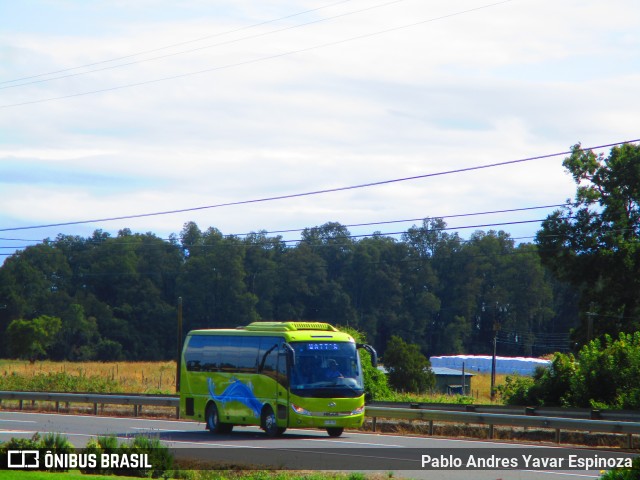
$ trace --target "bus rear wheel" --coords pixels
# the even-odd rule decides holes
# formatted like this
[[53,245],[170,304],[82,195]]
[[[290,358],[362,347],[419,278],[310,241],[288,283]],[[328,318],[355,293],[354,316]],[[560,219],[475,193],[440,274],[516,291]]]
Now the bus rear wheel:
[[329,427],[325,429],[327,430],[327,432],[330,437],[340,437],[345,429],[342,427]]
[[209,429],[211,433],[216,434],[223,434],[230,433],[233,428],[233,424],[223,423],[220,421],[219,414],[216,404],[212,402],[207,407],[205,415],[207,429]]

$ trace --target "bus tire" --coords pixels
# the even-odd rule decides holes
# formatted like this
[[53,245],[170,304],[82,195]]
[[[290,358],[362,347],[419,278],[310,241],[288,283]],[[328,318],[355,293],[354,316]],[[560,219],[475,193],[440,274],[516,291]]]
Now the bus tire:
[[327,427],[326,429],[329,436],[332,437],[340,437],[345,429],[342,427]]
[[223,423],[220,421],[219,414],[217,407],[214,402],[210,402],[207,406],[205,416],[207,429],[214,434],[223,434],[230,433],[233,428],[232,424]]
[[267,436],[272,438],[278,436],[282,430],[278,427],[275,414],[273,410],[270,406],[266,406],[262,411],[261,422],[261,427],[265,432]]

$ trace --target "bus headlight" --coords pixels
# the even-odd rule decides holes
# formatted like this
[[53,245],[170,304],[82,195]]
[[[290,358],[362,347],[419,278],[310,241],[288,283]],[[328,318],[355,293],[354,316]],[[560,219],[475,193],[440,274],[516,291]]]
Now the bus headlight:
[[294,412],[300,415],[306,415],[308,416],[312,414],[307,410],[294,404],[291,404],[291,407]]
[[351,412],[351,415],[358,415],[364,413],[365,407],[366,406],[362,406],[355,409]]

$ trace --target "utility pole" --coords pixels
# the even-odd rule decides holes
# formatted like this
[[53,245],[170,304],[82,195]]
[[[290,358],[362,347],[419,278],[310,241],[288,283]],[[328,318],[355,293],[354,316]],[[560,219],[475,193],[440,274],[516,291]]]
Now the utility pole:
[[176,366],[177,364],[176,381],[176,392],[180,393],[181,368],[182,339],[183,334],[182,333],[183,322],[182,313],[182,297],[178,297],[177,314],[177,359]]
[[463,397],[466,393],[465,376],[465,364],[466,363],[462,362],[462,377],[461,381],[462,387],[462,393]]
[[496,363],[497,341],[497,332],[494,332],[493,345],[492,365],[491,372],[491,381],[490,396],[492,402],[495,398],[495,391],[496,369]]

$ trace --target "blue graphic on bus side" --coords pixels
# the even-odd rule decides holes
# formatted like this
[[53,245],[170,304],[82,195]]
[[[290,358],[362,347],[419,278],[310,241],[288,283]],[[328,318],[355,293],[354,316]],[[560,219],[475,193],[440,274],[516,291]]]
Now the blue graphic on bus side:
[[259,418],[264,404],[257,399],[252,389],[235,377],[231,377],[231,384],[219,395],[215,395],[215,384],[211,378],[207,378],[207,380],[210,396],[214,400],[223,404],[223,405],[231,401],[236,401],[241,403],[251,409],[255,417]]

